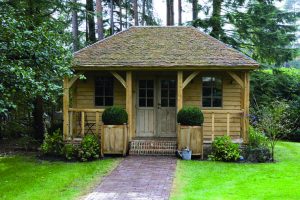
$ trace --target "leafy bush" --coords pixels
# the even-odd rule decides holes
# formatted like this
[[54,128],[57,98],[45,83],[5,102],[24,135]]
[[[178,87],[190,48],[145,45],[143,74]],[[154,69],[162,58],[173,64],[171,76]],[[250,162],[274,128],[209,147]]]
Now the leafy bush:
[[230,137],[228,136],[223,136],[221,137],[216,137],[212,144],[212,152],[210,156],[209,154],[209,158],[210,160],[219,161],[227,161],[225,162],[237,161],[240,157],[239,145],[232,142]]
[[78,156],[81,161],[86,161],[95,159],[99,158],[99,155],[100,151],[98,138],[95,135],[91,134],[86,134],[81,142],[80,146],[78,150]]
[[48,134],[46,135],[42,145],[41,146],[41,150],[43,154],[48,155],[54,156],[58,156],[62,155],[62,152],[64,145],[62,134],[60,130],[61,129],[57,129],[52,135]]
[[65,144],[64,148],[63,149],[63,154],[67,160],[72,160],[76,159],[78,154],[78,150],[76,146],[72,144]]
[[292,132],[287,134],[284,139],[295,142],[300,142],[300,129],[298,130],[296,130]]
[[121,107],[117,107],[113,106],[106,109],[105,110],[102,115],[102,120],[105,125],[121,125],[125,123],[127,123],[128,119],[128,115],[126,111],[122,108]]
[[182,125],[196,126],[200,126],[203,124],[204,118],[202,111],[197,107],[185,107],[180,110],[177,115],[177,122],[181,124]]
[[249,143],[245,149],[245,159],[250,162],[266,162],[271,161],[271,153],[270,149],[268,145],[269,144],[268,140],[269,139],[260,132],[256,130],[252,127],[250,127],[249,136]]

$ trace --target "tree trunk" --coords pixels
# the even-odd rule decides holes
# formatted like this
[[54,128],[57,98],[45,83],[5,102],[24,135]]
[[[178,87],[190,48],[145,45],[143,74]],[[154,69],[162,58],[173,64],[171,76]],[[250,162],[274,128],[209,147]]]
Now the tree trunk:
[[169,0],[165,1],[167,2],[167,26],[171,26],[174,25],[174,0]]
[[133,5],[134,9],[134,22],[135,26],[138,26],[138,7],[137,0],[133,0],[134,2],[134,7]]
[[125,18],[126,22],[125,24],[126,30],[128,27],[128,2],[127,1],[129,0],[125,0]]
[[146,5],[146,0],[143,0],[142,3],[142,26],[146,25],[145,24],[145,5],[146,7],[145,3]]
[[94,43],[96,41],[95,30],[95,26],[94,13],[94,9],[93,0],[86,0],[86,8],[87,16],[88,32],[88,42],[90,43]]
[[41,96],[37,96],[35,100],[34,101],[33,118],[33,124],[35,136],[35,139],[39,140],[43,140],[45,133],[44,115],[44,113],[43,100]]
[[74,52],[78,50],[79,46],[78,29],[78,20],[77,11],[75,5],[77,4],[77,0],[72,0],[73,4],[74,4],[72,10],[72,30],[73,46],[73,50]]
[[178,0],[178,24],[179,26],[182,25],[182,4],[181,0]]
[[96,6],[97,22],[97,28],[98,40],[102,40],[104,38],[103,29],[103,13],[102,0],[96,0]]
[[213,0],[213,9],[212,16],[210,20],[210,22],[212,26],[212,30],[210,34],[212,36],[218,39],[220,39],[221,33],[222,33],[221,16],[221,8],[223,0]]
[[192,7],[193,13],[192,11],[193,16],[193,20],[196,20],[198,17],[198,0],[193,0],[192,3]]
[[120,12],[119,16],[120,26],[120,31],[122,31],[123,22],[122,21],[122,0],[119,0],[119,14]]
[[110,0],[110,23],[111,35],[115,34],[114,33],[114,13],[113,15],[114,9],[114,4],[113,0]]

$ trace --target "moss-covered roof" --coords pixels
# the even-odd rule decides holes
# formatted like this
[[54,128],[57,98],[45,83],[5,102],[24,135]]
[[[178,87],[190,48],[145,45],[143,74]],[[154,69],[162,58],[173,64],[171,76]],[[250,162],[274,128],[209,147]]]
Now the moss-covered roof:
[[110,67],[125,67],[129,68],[146,67],[160,68],[181,67],[194,67],[198,68],[209,67],[238,67],[243,68],[251,67],[253,68],[258,66],[257,62],[225,44],[202,32],[195,28],[191,27],[177,26],[179,27],[133,27],[93,44],[74,53],[74,57],[73,66],[82,68],[87,67],[103,68]]

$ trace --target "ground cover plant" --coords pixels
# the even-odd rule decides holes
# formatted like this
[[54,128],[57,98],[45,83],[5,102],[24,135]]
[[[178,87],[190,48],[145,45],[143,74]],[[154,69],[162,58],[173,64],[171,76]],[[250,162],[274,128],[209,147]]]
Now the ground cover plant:
[[274,163],[260,163],[256,164],[250,163],[231,163],[207,161],[199,161],[195,160],[189,161],[184,161],[178,160],[173,190],[171,197],[172,200],[193,199],[232,199],[230,200],[239,199],[298,199],[300,195],[299,185],[300,175],[300,163],[300,143],[284,142],[279,142],[276,148],[275,159],[278,161]]
[[64,200],[73,199],[83,194],[92,187],[95,181],[99,181],[99,179],[109,172],[116,166],[120,159],[112,159],[98,160],[86,163],[78,162],[46,161],[37,159],[35,155],[18,155],[14,156],[4,156],[0,157],[0,180],[1,184],[0,191],[0,200],[35,200],[39,199],[48,200]]

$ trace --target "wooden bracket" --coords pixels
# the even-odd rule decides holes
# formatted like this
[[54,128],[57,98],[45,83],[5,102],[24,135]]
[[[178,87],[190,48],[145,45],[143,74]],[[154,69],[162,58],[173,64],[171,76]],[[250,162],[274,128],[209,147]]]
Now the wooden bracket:
[[82,75],[84,74],[80,73],[78,74],[77,74],[69,80],[68,84],[68,88],[71,88],[72,86],[78,78]]
[[244,82],[243,81],[236,73],[227,71],[227,73],[240,85],[243,89],[244,87]]
[[198,72],[194,72],[188,76],[184,81],[182,86],[182,90],[183,89],[188,85],[191,80],[192,82],[192,78],[193,79],[200,73]]
[[116,72],[111,72],[114,77],[124,86],[125,89],[126,87],[126,81]]

